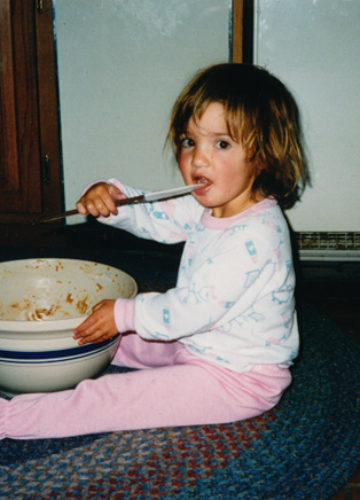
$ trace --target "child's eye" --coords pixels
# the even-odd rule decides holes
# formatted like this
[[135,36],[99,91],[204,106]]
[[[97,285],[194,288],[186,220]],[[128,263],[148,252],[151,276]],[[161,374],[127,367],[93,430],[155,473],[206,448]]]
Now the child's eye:
[[218,140],[216,143],[216,147],[219,149],[226,149],[230,146],[229,142],[228,142],[224,140]]
[[181,139],[181,146],[187,148],[194,146],[194,141],[191,139],[187,137],[185,137]]

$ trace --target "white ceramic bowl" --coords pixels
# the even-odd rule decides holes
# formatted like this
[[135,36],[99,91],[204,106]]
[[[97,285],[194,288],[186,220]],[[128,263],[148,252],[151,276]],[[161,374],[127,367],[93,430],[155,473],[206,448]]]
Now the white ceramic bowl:
[[93,306],[103,299],[114,299],[120,297],[130,298],[136,296],[137,288],[135,280],[126,273],[116,268],[94,262],[74,259],[45,258],[17,260],[0,263],[0,391],[10,394],[61,390],[73,387],[83,379],[95,377],[105,369],[111,361],[116,351],[120,339],[119,335],[101,343],[95,343],[79,346],[73,338],[73,329],[81,323],[90,313]]

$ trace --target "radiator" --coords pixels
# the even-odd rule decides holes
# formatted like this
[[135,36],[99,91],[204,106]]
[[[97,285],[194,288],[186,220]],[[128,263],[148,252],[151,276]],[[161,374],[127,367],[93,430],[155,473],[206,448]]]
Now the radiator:
[[301,260],[356,261],[360,261],[360,232],[295,232],[296,244],[299,254]]

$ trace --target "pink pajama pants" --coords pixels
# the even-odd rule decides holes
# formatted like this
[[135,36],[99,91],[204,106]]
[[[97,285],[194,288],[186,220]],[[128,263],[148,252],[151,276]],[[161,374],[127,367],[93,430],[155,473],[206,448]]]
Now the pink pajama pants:
[[141,429],[171,426],[223,423],[249,418],[260,414],[276,405],[285,389],[291,382],[290,370],[273,365],[258,365],[248,372],[240,374],[205,361],[190,354],[180,342],[167,343],[142,340],[136,333],[123,334],[113,365],[141,368],[139,370],[103,376],[95,380],[84,380],[75,389],[51,393],[40,393],[20,395],[10,400],[0,399],[0,438],[28,439],[60,437],[102,432]]

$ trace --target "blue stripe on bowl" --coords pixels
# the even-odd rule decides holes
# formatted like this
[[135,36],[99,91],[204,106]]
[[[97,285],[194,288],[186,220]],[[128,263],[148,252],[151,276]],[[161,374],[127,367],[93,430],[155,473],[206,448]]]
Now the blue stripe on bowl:
[[47,351],[18,351],[0,350],[0,362],[29,362],[33,361],[40,362],[55,362],[57,361],[74,359],[88,356],[105,349],[117,340],[118,336],[117,336],[100,343],[87,344],[83,346],[79,346],[72,348]]
[[37,359],[29,360],[23,359],[25,360],[6,359],[0,358],[0,364],[4,365],[8,364],[15,365],[24,365],[35,366],[52,364],[57,363],[65,363],[71,361],[82,360],[87,358],[93,356],[101,350],[97,351],[93,351],[79,356],[77,356],[62,358],[50,359],[52,358],[44,359]]

